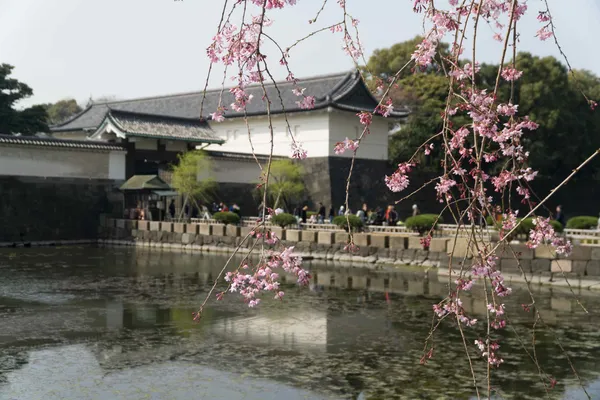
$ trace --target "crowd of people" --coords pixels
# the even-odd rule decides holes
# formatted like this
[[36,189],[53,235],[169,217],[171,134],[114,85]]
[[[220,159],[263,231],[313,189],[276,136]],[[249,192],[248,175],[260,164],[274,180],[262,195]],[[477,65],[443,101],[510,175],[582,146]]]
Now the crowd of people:
[[[336,216],[355,215],[362,220],[364,224],[369,225],[395,226],[400,221],[398,212],[396,210],[394,205],[389,205],[385,208],[381,207],[377,207],[374,209],[369,208],[367,204],[363,203],[361,208],[355,213],[350,209],[346,209],[345,205],[341,205],[337,211],[331,205],[328,209],[322,202],[319,202],[316,211],[309,210],[307,205],[294,207],[291,215],[295,216],[299,223],[312,223],[316,224],[331,223]],[[415,203],[412,207],[412,216],[418,215],[421,212]],[[283,208],[280,207],[274,210],[275,215],[286,212]],[[259,218],[262,218],[262,205],[259,208]]]

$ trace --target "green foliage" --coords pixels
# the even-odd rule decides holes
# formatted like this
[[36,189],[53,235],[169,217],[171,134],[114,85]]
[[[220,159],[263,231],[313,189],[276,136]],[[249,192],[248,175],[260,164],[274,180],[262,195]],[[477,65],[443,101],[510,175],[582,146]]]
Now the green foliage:
[[[571,74],[559,60],[553,57],[539,57],[523,52],[518,54],[515,63],[517,69],[523,71],[523,76],[515,82],[512,103],[519,105],[518,116],[528,115],[541,126],[532,134],[523,135],[523,144],[530,153],[529,166],[538,171],[540,177],[564,176],[565,171],[571,171],[580,164],[582,155],[591,153],[589,149],[600,148],[600,136],[596,132],[600,122],[600,114],[591,110],[581,92],[582,88],[590,99],[600,100],[600,78],[590,71],[576,70]],[[420,145],[442,130],[441,113],[444,109],[448,91],[448,82],[443,73],[439,59],[432,68],[414,73],[408,70],[401,74],[397,86],[389,92],[395,104],[409,105],[412,111],[402,129],[390,138],[389,159],[393,165],[409,160]],[[372,73],[369,85],[373,89],[378,79],[392,76],[407,62],[420,38],[396,44],[389,48],[376,50],[368,62],[368,68]],[[420,170],[440,173],[442,157],[438,140],[430,155],[418,154],[416,160],[420,165]],[[496,83],[498,65],[482,64],[477,83],[491,91]],[[594,162],[578,173],[578,179],[600,179],[600,162]],[[498,99],[505,101],[511,97],[511,83],[500,80]],[[466,117],[459,115],[452,118],[453,127],[460,127],[466,123]],[[502,166],[493,164],[486,166],[492,174]],[[447,44],[440,47],[441,53],[447,52]]]
[[213,219],[214,219],[218,222],[222,223],[226,225],[230,224],[237,225],[240,221],[241,217],[237,214],[232,212],[218,212],[214,214],[213,215]]
[[433,214],[421,214],[419,215],[410,217],[406,219],[405,224],[406,228],[413,231],[417,232],[422,235],[426,233],[432,229],[440,223],[443,223],[443,219],[439,215]]
[[309,218],[314,215],[317,215],[317,212],[315,211],[307,211],[307,218]]
[[77,103],[74,99],[65,99],[57,102],[53,104],[46,105],[46,110],[48,117],[48,124],[53,125],[63,122],[73,116],[82,111],[81,107]]
[[286,213],[282,213],[272,217],[271,222],[275,225],[282,227],[280,228],[285,228],[285,227],[297,224],[297,220],[296,217],[290,214]]
[[567,221],[566,226],[569,229],[596,229],[598,221],[598,217],[590,216],[578,216],[571,218]]
[[[303,181],[303,175],[304,171],[301,165],[289,159],[272,161],[270,172],[268,190],[268,197],[273,203],[273,208],[278,208],[280,200],[284,204],[286,209],[291,209],[291,204],[300,198],[304,192],[305,188]],[[266,167],[263,173],[266,174]]]
[[212,164],[209,157],[202,151],[197,150],[184,153],[179,155],[179,164],[172,166],[172,175],[171,186],[179,193],[185,197],[195,200],[197,199],[203,202],[208,202],[212,199],[213,194],[217,187],[216,181],[209,176],[212,170]]
[[348,231],[348,220],[352,231],[360,231],[363,226],[363,221],[358,217],[354,215],[344,215],[340,216],[336,216],[333,220],[333,224],[347,231]]
[[5,134],[15,134],[32,135],[42,132],[49,132],[47,121],[48,117],[45,109],[43,105],[37,105],[21,110],[17,110],[13,107],[20,101],[33,95],[33,90],[27,85],[13,78],[9,78],[14,67],[7,64],[0,64],[0,133]]

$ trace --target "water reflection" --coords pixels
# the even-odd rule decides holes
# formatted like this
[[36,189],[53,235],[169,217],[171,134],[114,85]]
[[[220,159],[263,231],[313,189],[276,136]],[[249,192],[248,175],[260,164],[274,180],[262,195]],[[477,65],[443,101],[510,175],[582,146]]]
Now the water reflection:
[[[210,305],[200,324],[193,324],[190,317],[223,266],[224,258],[143,250],[68,248],[49,250],[23,249],[18,253],[0,252],[0,399],[71,398],[176,398],[239,398],[262,398],[469,399],[474,394],[458,331],[448,323],[437,331],[435,358],[426,366],[418,365],[423,344],[431,325],[431,305],[446,294],[446,281],[438,281],[434,274],[409,268],[376,271],[319,264],[309,265],[313,275],[311,290],[286,287],[286,302],[264,301],[258,310],[248,309],[235,296]],[[579,292],[590,314],[584,314],[574,301],[561,291],[545,289],[536,292],[536,305],[567,351],[593,396],[598,396],[600,366],[595,362],[600,354],[597,299],[593,293]],[[516,334],[506,331],[502,350],[506,363],[495,376],[493,384],[501,398],[530,399],[546,397],[537,370],[521,346]],[[551,392],[551,398],[576,398],[582,394],[550,332],[538,332],[536,349],[542,365],[559,382]],[[530,346],[532,314],[524,312],[518,304],[529,303],[527,292],[516,290],[507,312],[516,330]],[[464,305],[476,317],[486,313],[478,298],[465,298]],[[476,369],[482,374],[484,366],[473,351]],[[470,344],[478,332],[467,331]],[[269,398],[266,393],[279,393]]]

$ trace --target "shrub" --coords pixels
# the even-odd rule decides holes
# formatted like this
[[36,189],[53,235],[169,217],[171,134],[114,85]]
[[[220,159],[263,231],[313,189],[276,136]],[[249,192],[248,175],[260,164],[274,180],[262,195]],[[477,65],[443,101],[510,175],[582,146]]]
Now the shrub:
[[297,224],[297,220],[296,217],[290,214],[286,213],[282,213],[277,215],[273,216],[271,220],[272,224],[279,226],[282,228],[284,228],[288,226]]
[[589,216],[578,216],[569,219],[566,224],[567,229],[594,229],[597,227],[598,219],[597,217]]
[[214,219],[218,222],[222,223],[226,225],[231,224],[238,224],[240,221],[240,217],[238,214],[231,212],[218,212],[213,215]]
[[434,228],[434,224],[443,223],[443,219],[435,214],[421,214],[419,215],[410,217],[406,219],[405,224],[406,228],[410,230],[418,232],[422,235]]
[[354,215],[350,215],[346,216],[336,216],[333,220],[333,224],[347,231],[348,231],[348,218],[349,220],[352,231],[357,231],[362,229],[363,225],[363,221],[358,217]]

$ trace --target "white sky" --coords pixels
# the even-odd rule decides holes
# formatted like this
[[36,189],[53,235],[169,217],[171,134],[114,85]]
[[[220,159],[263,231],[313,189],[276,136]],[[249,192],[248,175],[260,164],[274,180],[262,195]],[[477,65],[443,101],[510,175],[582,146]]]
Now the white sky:
[[[0,61],[15,66],[14,76],[32,87],[35,95],[21,105],[48,102],[71,97],[84,104],[89,97],[113,95],[119,98],[150,96],[192,91],[203,89],[209,64],[205,51],[215,33],[224,0],[0,0]],[[368,57],[375,48],[383,48],[411,38],[422,32],[421,17],[412,12],[413,0],[347,0],[349,11],[360,20],[361,39]],[[589,69],[600,75],[600,54],[594,45],[600,18],[600,0],[549,0],[557,27],[559,39],[574,68]],[[352,62],[341,49],[341,34],[333,34],[327,31],[297,47],[292,53],[291,67],[297,77],[338,72],[352,68]],[[275,23],[268,32],[285,47],[316,28],[307,22],[322,4],[322,0],[298,0],[298,4],[286,10],[278,10],[270,14]],[[540,26],[535,17],[544,4],[539,0],[529,0],[529,11],[526,19],[521,22],[521,49],[540,55],[559,55],[552,40],[542,42],[533,36]],[[491,31],[485,26],[479,36],[478,57],[480,61],[495,62],[499,59],[499,44],[491,39]],[[330,0],[318,28],[337,21],[342,17],[336,0]],[[217,88],[223,75],[219,72],[208,86]],[[279,69],[275,77],[284,78],[286,74]],[[274,53],[271,62],[275,67],[278,59]]]

